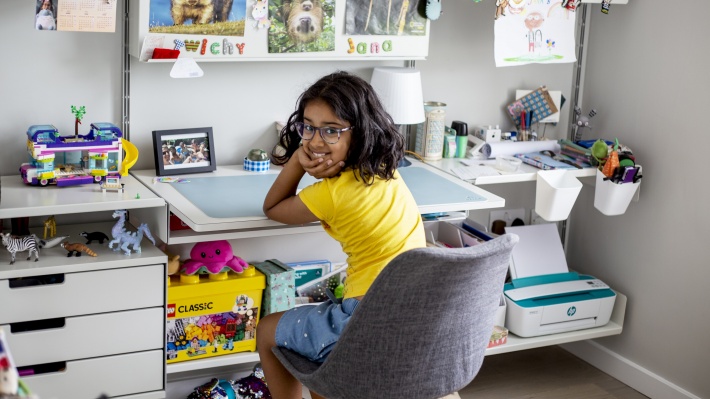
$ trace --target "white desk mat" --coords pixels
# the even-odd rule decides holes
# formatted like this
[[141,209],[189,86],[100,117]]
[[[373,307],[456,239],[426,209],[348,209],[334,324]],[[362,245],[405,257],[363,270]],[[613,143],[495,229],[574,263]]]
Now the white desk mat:
[[[208,216],[214,218],[230,218],[263,216],[262,207],[264,198],[278,174],[255,174],[253,175],[202,177],[189,177],[189,183],[173,183],[173,187],[188,200]],[[418,206],[434,205],[445,203],[460,203],[476,201],[485,201],[486,199],[421,167],[410,166],[398,169],[413,195]],[[299,184],[299,191],[317,180],[306,174]]]

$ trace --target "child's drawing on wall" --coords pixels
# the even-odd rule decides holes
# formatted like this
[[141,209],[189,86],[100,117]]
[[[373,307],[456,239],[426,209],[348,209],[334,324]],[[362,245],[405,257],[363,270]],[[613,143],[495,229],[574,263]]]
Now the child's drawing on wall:
[[496,11],[495,30],[495,54],[496,66],[513,66],[534,63],[566,63],[576,61],[575,48],[575,12],[563,7],[561,2],[509,0],[505,11]]

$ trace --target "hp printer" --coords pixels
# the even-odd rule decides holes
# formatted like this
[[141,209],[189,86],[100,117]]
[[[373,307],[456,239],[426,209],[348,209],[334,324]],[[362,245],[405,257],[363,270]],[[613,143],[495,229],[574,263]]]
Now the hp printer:
[[617,294],[602,281],[591,276],[578,274],[568,270],[556,223],[525,226],[506,227],[506,232],[517,234],[520,238],[518,245],[513,249],[510,266],[511,282],[504,284],[504,295],[507,307],[505,326],[513,333],[521,337],[531,337],[603,326],[609,322]]

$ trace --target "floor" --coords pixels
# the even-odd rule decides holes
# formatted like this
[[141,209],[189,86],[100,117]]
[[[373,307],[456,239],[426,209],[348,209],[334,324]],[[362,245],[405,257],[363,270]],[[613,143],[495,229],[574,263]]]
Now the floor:
[[645,396],[562,349],[556,346],[547,347],[491,356],[487,356],[479,373],[471,384],[459,392],[461,399],[570,399],[648,399]]
[[[490,356],[486,357],[479,373],[471,384],[458,392],[461,399],[649,399],[643,395],[557,346],[546,347]],[[211,377],[238,379],[251,373],[251,365],[243,365],[242,369],[237,370],[233,367],[226,367],[223,371],[209,370],[211,374],[199,375],[194,372],[185,372],[185,376],[171,375],[167,390],[167,399],[184,399],[197,385],[209,381]],[[310,399],[308,392],[304,390],[303,399]]]

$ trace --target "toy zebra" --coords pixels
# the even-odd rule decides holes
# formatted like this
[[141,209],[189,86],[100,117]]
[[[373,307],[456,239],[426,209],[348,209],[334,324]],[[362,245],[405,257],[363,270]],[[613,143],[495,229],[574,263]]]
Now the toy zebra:
[[18,237],[12,237],[10,233],[3,234],[0,234],[2,238],[2,243],[11,254],[11,260],[10,265],[15,264],[15,256],[17,252],[25,251],[29,251],[27,260],[31,259],[33,252],[35,256],[35,262],[39,261],[39,251],[37,245],[37,237],[33,234],[28,236]]

